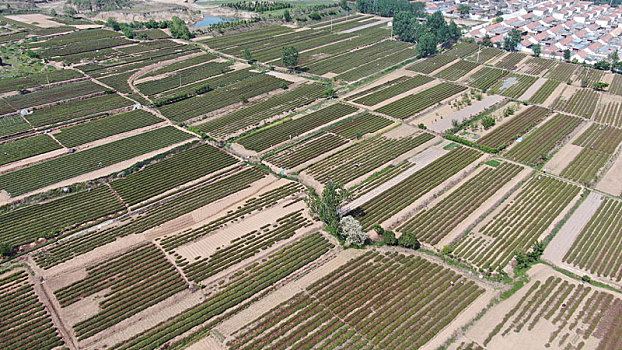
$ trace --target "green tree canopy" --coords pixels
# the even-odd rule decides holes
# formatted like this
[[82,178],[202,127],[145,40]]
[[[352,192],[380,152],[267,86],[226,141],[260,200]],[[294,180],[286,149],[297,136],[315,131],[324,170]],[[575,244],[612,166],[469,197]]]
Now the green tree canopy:
[[298,51],[295,47],[291,46],[287,46],[289,47],[284,47],[281,49],[282,57],[282,63],[287,67],[291,69],[292,68],[296,67],[298,64]]

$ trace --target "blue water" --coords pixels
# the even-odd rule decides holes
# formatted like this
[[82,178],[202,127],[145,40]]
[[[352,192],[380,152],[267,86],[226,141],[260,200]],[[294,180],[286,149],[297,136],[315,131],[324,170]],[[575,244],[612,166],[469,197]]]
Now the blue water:
[[205,15],[203,19],[199,22],[194,25],[194,27],[207,27],[217,23],[224,22],[229,22],[237,20],[236,18],[226,18],[208,15]]

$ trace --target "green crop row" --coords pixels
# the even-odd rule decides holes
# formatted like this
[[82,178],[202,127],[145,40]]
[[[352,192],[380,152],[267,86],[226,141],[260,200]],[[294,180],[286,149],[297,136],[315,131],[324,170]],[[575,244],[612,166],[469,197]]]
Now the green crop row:
[[128,205],[133,205],[179,186],[235,164],[237,159],[218,149],[208,144],[203,144],[162,160],[128,176],[111,182],[112,187]]
[[349,114],[356,112],[357,108],[344,104],[335,104],[319,110],[295,119],[286,120],[286,121],[264,129],[241,138],[236,142],[248,149],[260,152],[274,146],[298,136],[306,132],[330,123]]
[[225,178],[201,184],[190,190],[174,198],[158,203],[151,207],[140,216],[134,217],[123,225],[98,231],[88,232],[81,236],[58,243],[42,251],[35,256],[35,260],[38,265],[46,269],[71,259],[75,256],[84,254],[96,248],[115,241],[118,238],[133,234],[138,234],[199,208],[247,188],[254,182],[264,177],[266,173],[256,168],[248,168]]
[[173,127],[169,126],[144,133],[75,153],[69,154],[8,173],[0,176],[0,188],[6,190],[13,196],[24,194],[80,175],[113,165],[120,162],[187,140],[192,136]]
[[40,134],[35,136],[17,140],[8,143],[0,144],[0,165],[6,164],[31,157],[48,152],[59,149],[62,147],[49,136],[44,134]]

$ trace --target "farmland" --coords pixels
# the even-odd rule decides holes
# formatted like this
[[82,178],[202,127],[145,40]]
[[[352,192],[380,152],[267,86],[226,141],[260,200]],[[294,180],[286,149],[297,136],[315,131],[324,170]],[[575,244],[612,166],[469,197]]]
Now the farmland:
[[[38,1],[2,7],[0,31],[0,239],[0,349],[78,350],[83,349],[448,349],[619,349],[622,332],[622,206],[621,202],[622,80],[617,69],[550,59],[549,48],[542,42],[542,57],[529,53],[524,36],[514,51],[503,36],[491,32],[491,44],[479,40],[480,12],[463,15],[464,6],[437,11],[421,10],[420,3],[362,0],[342,3],[316,0],[299,2],[160,2],[116,1],[120,8],[88,11],[81,0],[60,5]],[[205,27],[193,25],[205,15],[234,19]]]
[[549,153],[582,122],[579,118],[561,114],[557,114],[551,119],[526,136],[522,142],[517,144],[508,151],[505,155],[510,159],[532,165],[543,164],[548,158]]
[[446,82],[434,86],[428,89],[415,94],[404,97],[396,101],[390,103],[378,109],[377,112],[401,119],[405,119],[442,101],[465,90],[465,87]]

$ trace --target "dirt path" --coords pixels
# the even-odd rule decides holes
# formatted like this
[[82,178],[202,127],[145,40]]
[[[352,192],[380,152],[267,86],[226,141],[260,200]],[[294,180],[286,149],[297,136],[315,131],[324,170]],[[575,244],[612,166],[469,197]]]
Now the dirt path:
[[525,101],[529,100],[548,80],[543,78],[539,78],[536,82],[529,87],[518,99],[518,100]]
[[597,210],[602,201],[602,196],[595,192],[591,192],[581,205],[577,209],[570,218],[547,246],[543,255],[543,259],[559,266],[565,265],[562,261],[565,254],[570,248],[580,233],[582,229],[588,222]]
[[583,147],[571,144],[593,124],[588,122],[579,127],[572,138],[561,148],[554,155],[551,160],[546,163],[546,170],[554,174],[559,175],[575,158],[583,148]]
[[378,195],[396,185],[416,172],[420,170],[428,165],[448,152],[448,151],[435,146],[427,149],[409,159],[414,165],[405,171],[374,189],[349,203],[344,208],[344,212],[352,210],[366,203]]

